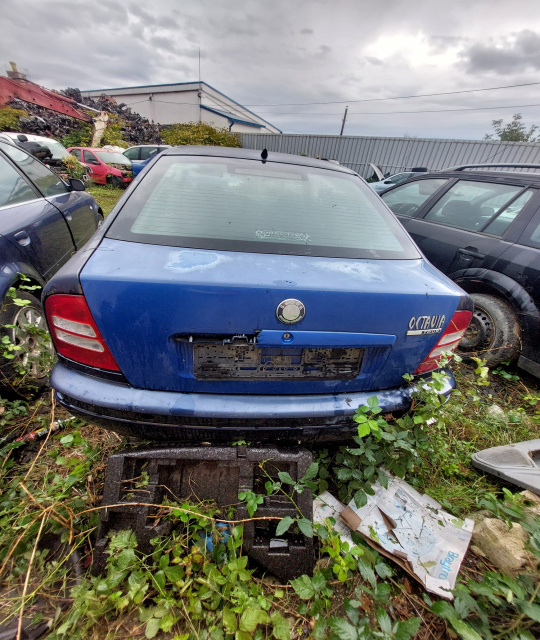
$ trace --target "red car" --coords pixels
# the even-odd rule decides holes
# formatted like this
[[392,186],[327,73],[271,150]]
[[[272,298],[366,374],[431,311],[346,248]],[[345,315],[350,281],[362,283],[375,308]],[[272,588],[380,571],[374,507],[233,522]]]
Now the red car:
[[72,147],[67,150],[78,159],[88,170],[89,175],[93,182],[97,184],[110,184],[116,187],[127,186],[133,179],[131,161],[121,153],[103,148]]

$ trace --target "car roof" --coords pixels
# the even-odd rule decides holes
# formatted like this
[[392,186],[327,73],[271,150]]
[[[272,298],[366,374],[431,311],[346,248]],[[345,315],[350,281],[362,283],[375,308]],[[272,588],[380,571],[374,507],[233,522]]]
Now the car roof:
[[154,144],[142,144],[132,145],[132,146],[125,149],[125,151],[126,151],[133,148],[146,147],[166,147],[168,148],[172,146],[172,145],[167,144],[163,143],[156,143]]
[[38,141],[53,142],[60,142],[54,138],[27,133],[19,132],[8,132],[4,131],[0,134],[6,136],[13,140],[17,140],[17,135],[23,135],[27,137],[29,141],[33,141],[40,142]]
[[[406,181],[397,186],[423,179],[434,178],[463,179],[496,182],[505,184],[510,183],[519,185],[540,187],[540,165],[521,165],[523,169],[527,167],[538,169],[538,173],[533,173],[514,171],[504,171],[500,169],[510,168],[509,164],[495,164],[491,167],[498,169],[489,171],[488,164],[483,170],[480,164],[478,168],[470,167],[457,167],[436,171],[416,173]],[[519,165],[515,165],[518,169]]]
[[82,147],[70,147],[70,149],[75,149],[88,150],[94,152],[117,153],[121,153],[120,152],[110,149],[102,148]]
[[[232,158],[263,161],[262,154],[264,151],[240,148],[196,145],[185,145],[181,146],[174,146],[162,152],[162,155],[179,156],[185,155]],[[325,169],[347,173],[351,175],[357,175],[355,172],[331,160],[321,159],[316,159],[307,157],[269,151],[267,156],[263,162],[269,162],[299,165]]]

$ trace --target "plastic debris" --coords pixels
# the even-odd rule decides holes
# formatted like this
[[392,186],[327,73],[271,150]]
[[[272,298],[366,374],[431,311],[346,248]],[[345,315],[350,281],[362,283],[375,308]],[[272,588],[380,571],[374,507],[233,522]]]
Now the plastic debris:
[[537,439],[486,449],[472,455],[472,464],[478,468],[514,484],[529,490],[536,494],[540,495],[540,439]]
[[314,522],[323,523],[328,516],[336,519],[335,529],[340,533],[341,539],[352,545],[350,530],[357,531],[364,537],[367,543],[383,555],[390,558],[416,579],[430,592],[450,600],[454,598],[452,593],[461,564],[465,556],[471,539],[474,523],[471,519],[462,520],[443,511],[440,504],[428,496],[419,493],[402,479],[389,477],[387,489],[377,482],[372,486],[375,495],[368,496],[366,505],[358,509],[352,500],[346,507],[326,491],[314,501]]

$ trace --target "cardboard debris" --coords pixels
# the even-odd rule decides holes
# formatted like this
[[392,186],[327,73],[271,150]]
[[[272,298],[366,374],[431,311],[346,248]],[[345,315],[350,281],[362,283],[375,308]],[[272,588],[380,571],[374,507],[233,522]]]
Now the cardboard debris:
[[323,522],[328,516],[336,519],[336,528],[342,539],[353,545],[349,528],[359,532],[374,549],[393,560],[414,577],[430,592],[447,599],[453,599],[452,590],[455,586],[457,576],[471,539],[474,523],[471,519],[461,520],[443,511],[440,504],[428,496],[419,493],[402,479],[389,477],[387,490],[377,481],[372,487],[375,495],[368,497],[367,505],[358,509],[352,500],[346,508],[328,492],[321,494],[314,502],[314,522]]

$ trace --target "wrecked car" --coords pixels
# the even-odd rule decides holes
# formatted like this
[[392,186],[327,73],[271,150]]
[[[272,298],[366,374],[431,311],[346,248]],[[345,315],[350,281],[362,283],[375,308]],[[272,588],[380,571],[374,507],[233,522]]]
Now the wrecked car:
[[[59,359],[50,379],[58,401],[75,415],[119,432],[157,440],[255,440],[343,438],[353,426],[353,412],[375,394],[384,413],[408,409],[415,386],[404,382],[403,373],[419,376],[418,384],[441,366],[442,354],[455,348],[469,324],[472,308],[469,296],[427,262],[388,208],[355,172],[334,163],[291,155],[230,148],[185,146],[168,149],[156,156],[116,206],[92,241],[51,280],[43,292],[46,315]],[[450,372],[441,393],[449,396],[455,384]]]
[[48,383],[48,366],[44,366],[43,344],[36,340],[35,329],[45,329],[45,319],[38,292],[25,290],[17,292],[17,297],[24,300],[28,306],[17,306],[8,294],[10,288],[23,284],[41,287],[79,249],[85,244],[103,221],[103,213],[92,196],[85,192],[85,184],[76,178],[65,182],[37,159],[22,149],[0,139],[0,337],[6,337],[22,350],[15,352],[13,359],[4,359],[0,371],[0,383],[10,379],[22,364],[27,365],[38,387]]
[[108,184],[114,187],[126,187],[133,179],[131,161],[120,152],[102,148],[71,147],[67,150],[78,159],[87,169],[92,181],[97,184]]
[[[57,140],[43,136],[10,132],[0,132],[0,139],[20,147],[31,153],[32,153],[28,147],[32,143],[48,149],[49,153],[41,160],[48,166],[61,178],[66,181],[69,177],[64,162],[65,158],[70,156],[68,150]],[[87,178],[86,172],[82,179]]]

